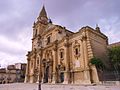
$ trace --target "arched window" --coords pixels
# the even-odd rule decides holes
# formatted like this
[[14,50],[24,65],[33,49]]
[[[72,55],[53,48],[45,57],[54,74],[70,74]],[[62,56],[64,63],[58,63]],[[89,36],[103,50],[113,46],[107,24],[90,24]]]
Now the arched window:
[[79,52],[78,48],[75,48],[75,54],[78,55],[79,53]]
[[60,52],[60,58],[63,58],[63,52]]
[[74,56],[78,58],[80,55],[80,44],[77,42],[79,41],[75,41],[73,48],[74,52]]

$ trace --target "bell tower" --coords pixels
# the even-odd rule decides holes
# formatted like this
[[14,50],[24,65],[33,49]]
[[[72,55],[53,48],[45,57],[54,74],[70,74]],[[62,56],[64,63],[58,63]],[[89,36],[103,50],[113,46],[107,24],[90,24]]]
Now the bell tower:
[[33,50],[34,48],[38,48],[40,45],[40,41],[42,41],[42,40],[41,36],[43,32],[44,32],[46,27],[47,27],[48,23],[49,23],[48,20],[47,14],[44,6],[43,6],[36,21],[35,23],[34,21],[33,28],[33,33],[32,46]]

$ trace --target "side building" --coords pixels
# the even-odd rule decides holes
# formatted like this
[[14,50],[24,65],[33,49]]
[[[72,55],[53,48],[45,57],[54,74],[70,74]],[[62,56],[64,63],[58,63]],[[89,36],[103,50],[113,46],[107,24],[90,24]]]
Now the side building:
[[61,83],[66,84],[70,83],[77,84],[82,84],[99,83],[99,79],[96,67],[93,65],[89,64],[90,59],[94,57],[95,56],[101,58],[104,63],[107,59],[106,56],[106,52],[108,43],[108,39],[106,35],[103,34],[98,26],[94,29],[88,26],[83,27],[77,32],[72,32],[66,29],[66,28],[59,25],[54,25],[50,19],[48,19],[46,11],[44,5],[43,7],[36,22],[34,22],[33,27],[32,49],[32,51],[29,51],[27,55],[27,66],[26,73],[25,82],[34,83],[41,81],[43,83]]
[[25,63],[17,63],[14,65],[8,65],[7,68],[1,68],[0,71],[0,84],[11,83],[20,82],[24,82],[25,77],[26,65]]

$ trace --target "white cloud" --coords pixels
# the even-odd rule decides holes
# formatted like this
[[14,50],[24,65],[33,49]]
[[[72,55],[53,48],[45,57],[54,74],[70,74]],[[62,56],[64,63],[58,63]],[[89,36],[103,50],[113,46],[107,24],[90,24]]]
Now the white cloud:
[[27,27],[22,29],[26,31],[19,33],[18,32],[18,37],[17,41],[12,40],[6,37],[1,35],[0,38],[0,42],[1,40],[0,45],[0,64],[4,67],[8,65],[8,64],[12,64],[18,62],[26,62],[26,57],[27,51],[31,50],[31,28]]
[[102,32],[106,35],[107,35],[109,39],[109,43],[118,42],[120,41],[120,26],[119,28],[120,24],[119,17],[114,17],[116,16],[112,17],[108,19],[101,19],[99,22],[99,23],[101,27]]
[[120,11],[120,4],[119,6],[120,0],[115,0],[117,1],[111,0],[63,0],[37,0],[11,0],[0,0],[0,26],[0,64],[6,65],[12,63],[20,61],[26,61],[26,56],[25,56],[28,50],[31,50],[32,27],[32,25],[33,21],[34,22],[38,15],[39,14],[42,3],[44,2],[48,16],[52,19],[54,24],[60,24],[68,28],[73,31],[77,31],[80,28],[87,25],[94,27],[95,27],[95,24],[99,24],[102,32],[108,36],[109,38],[110,43],[119,41],[120,35]]
[[19,62],[26,62],[26,57],[24,56],[20,56],[10,55],[3,52],[0,52],[0,63],[1,67],[6,67],[8,65],[13,64]]

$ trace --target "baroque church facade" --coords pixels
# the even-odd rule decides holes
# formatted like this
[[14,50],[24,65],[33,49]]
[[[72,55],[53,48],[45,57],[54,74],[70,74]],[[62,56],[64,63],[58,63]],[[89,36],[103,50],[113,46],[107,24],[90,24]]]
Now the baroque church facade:
[[25,81],[27,83],[35,83],[40,81],[42,83],[57,83],[70,84],[68,83],[75,84],[82,84],[99,83],[99,79],[96,67],[92,65],[89,63],[91,58],[95,56],[100,58],[104,60],[105,58],[106,60],[106,51],[108,43],[108,38],[101,32],[99,27],[98,26],[94,29],[88,26],[83,27],[77,32],[72,32],[66,29],[66,28],[59,25],[54,25],[50,19],[48,19],[46,11],[44,5],[38,17],[36,22],[34,22],[33,27],[32,49],[32,50],[28,52],[27,57],[27,65]]

